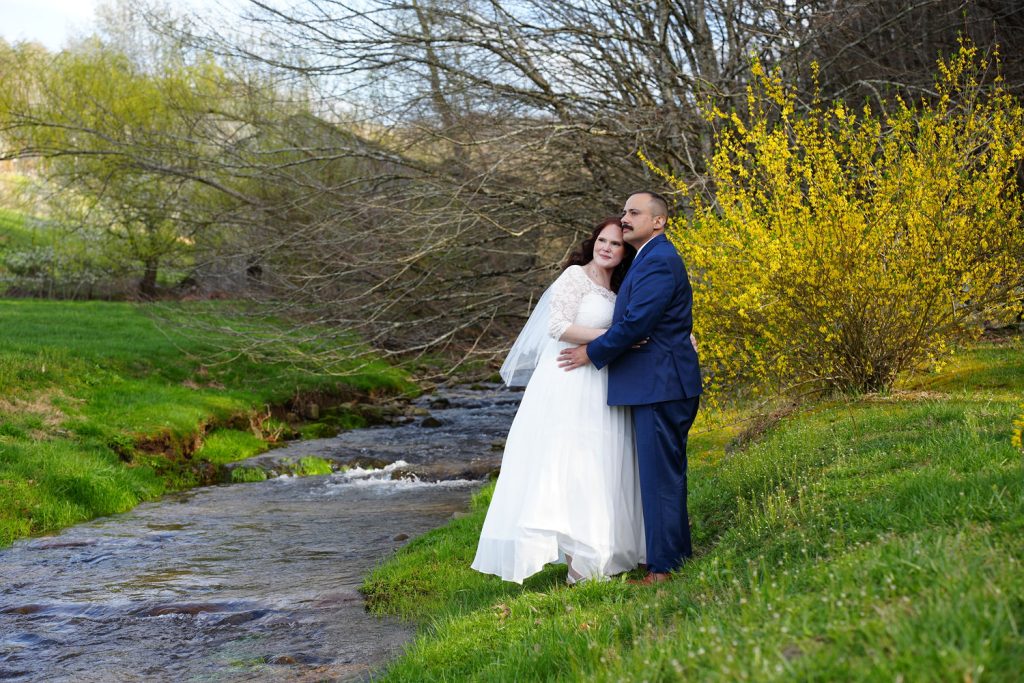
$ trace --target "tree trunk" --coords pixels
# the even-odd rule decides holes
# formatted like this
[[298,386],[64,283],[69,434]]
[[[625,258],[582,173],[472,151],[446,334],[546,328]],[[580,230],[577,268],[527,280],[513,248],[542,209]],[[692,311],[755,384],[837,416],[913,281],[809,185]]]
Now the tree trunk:
[[155,258],[151,258],[144,261],[144,272],[139,284],[139,293],[142,298],[147,299],[155,298],[157,286],[157,279],[159,260]]

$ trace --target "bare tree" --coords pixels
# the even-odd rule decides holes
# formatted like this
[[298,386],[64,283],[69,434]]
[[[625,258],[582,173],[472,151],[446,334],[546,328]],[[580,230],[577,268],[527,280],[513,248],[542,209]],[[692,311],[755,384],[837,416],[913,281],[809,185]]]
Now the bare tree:
[[529,293],[538,291],[577,236],[601,216],[618,211],[624,195],[659,181],[635,154],[641,150],[657,165],[683,177],[700,178],[712,139],[700,108],[707,97],[741,104],[745,74],[752,54],[772,63],[786,59],[810,24],[810,3],[679,0],[625,1],[374,0],[356,5],[338,0],[313,0],[289,9],[253,0],[245,37],[192,36],[195,45],[302,86],[315,100],[310,118],[262,122],[252,139],[262,150],[262,162],[250,154],[265,192],[249,211],[247,245],[259,244],[261,286],[254,293],[319,322],[359,334],[378,346],[398,352],[422,351],[457,341],[464,346],[492,334],[504,340],[528,309]]
[[968,39],[986,51],[998,49],[1002,56],[1001,71],[1008,90],[1018,94],[1024,92],[1024,24],[1024,5],[1013,0],[916,0],[909,2],[890,0],[860,0],[845,2],[831,1],[819,3],[814,12],[809,39],[802,47],[803,62],[818,61],[821,67],[821,84],[826,95],[839,96],[850,101],[868,99],[877,102],[898,92],[915,98],[932,91],[936,58],[956,52],[959,39]]

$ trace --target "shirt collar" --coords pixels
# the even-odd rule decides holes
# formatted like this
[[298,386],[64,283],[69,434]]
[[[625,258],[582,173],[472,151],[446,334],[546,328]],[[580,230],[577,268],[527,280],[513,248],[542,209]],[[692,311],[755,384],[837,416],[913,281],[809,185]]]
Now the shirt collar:
[[637,251],[634,257],[634,261],[638,258],[643,250],[648,247],[663,233],[660,233],[655,235],[641,246]]

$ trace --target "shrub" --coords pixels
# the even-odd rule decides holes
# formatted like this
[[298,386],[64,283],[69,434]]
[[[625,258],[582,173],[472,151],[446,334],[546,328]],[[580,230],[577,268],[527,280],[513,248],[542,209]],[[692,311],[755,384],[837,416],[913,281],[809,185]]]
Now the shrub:
[[939,63],[935,97],[912,104],[898,98],[881,113],[866,105],[857,113],[841,101],[826,103],[816,97],[806,110],[798,112],[795,90],[756,63],[745,114],[710,108],[707,116],[716,126],[716,150],[710,164],[713,198],[662,172],[692,202],[692,216],[673,220],[669,232],[693,273],[695,326],[701,333],[701,354],[711,389],[749,387],[755,392],[804,388],[875,391],[889,387],[898,373],[944,357],[953,342],[976,335],[984,322],[1003,322],[1015,315],[1024,255],[1021,202],[1015,182],[1016,167],[1024,154],[1024,119],[1020,105],[999,84],[983,89],[979,78],[994,65],[965,43],[956,56]]

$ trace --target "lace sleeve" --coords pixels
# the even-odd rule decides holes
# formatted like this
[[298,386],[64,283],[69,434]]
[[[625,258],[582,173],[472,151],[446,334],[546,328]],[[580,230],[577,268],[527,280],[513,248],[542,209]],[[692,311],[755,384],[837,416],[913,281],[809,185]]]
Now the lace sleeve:
[[581,266],[570,266],[559,277],[552,286],[552,296],[550,304],[550,316],[548,328],[549,335],[554,339],[558,340],[575,320],[583,297],[588,292],[587,277]]

